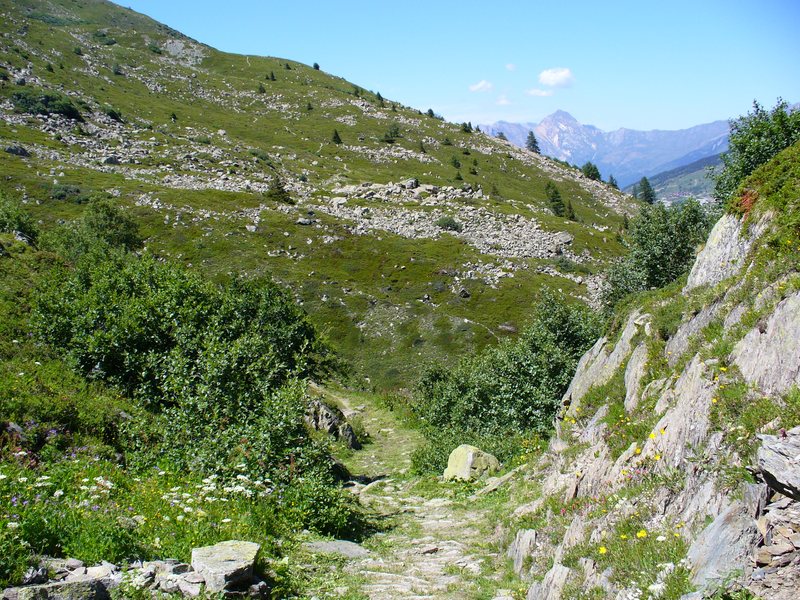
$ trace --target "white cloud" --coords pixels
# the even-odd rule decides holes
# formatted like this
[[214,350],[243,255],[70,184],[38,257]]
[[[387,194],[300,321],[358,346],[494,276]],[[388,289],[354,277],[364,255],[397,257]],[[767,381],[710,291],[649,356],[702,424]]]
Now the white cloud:
[[487,92],[493,90],[493,84],[486,80],[482,80],[477,83],[469,86],[469,90],[472,92]]
[[536,88],[526,90],[526,94],[530,96],[541,97],[548,97],[553,95],[553,90],[544,90]]
[[569,87],[574,81],[574,76],[569,68],[557,67],[544,70],[539,75],[539,82],[544,85],[552,87]]
[[509,63],[505,65],[506,70],[511,71],[515,71],[516,69],[516,65],[512,63]]
[[496,104],[499,106],[506,106],[511,105],[511,101],[508,99],[506,95],[500,95],[497,99]]

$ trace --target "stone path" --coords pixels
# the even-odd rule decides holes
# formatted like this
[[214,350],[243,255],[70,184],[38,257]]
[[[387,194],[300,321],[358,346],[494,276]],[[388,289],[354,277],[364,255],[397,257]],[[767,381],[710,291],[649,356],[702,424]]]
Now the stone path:
[[476,548],[486,542],[480,526],[486,515],[460,508],[451,500],[444,498],[428,499],[408,493],[402,485],[390,480],[384,480],[373,484],[360,495],[364,504],[382,511],[401,513],[401,525],[383,537],[382,542],[389,550],[388,554],[371,553],[368,557],[349,564],[348,569],[365,581],[362,591],[372,599],[378,600],[400,598],[418,599],[427,598],[463,598],[466,589],[475,585],[472,579],[481,573],[483,563],[497,555]]

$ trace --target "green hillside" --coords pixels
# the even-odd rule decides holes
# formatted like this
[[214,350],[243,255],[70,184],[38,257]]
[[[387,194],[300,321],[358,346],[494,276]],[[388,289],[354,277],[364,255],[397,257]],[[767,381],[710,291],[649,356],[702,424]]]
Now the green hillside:
[[[227,54],[201,44],[135,12],[104,1],[0,1],[0,148],[1,189],[21,198],[45,227],[79,217],[90,197],[108,197],[140,222],[149,252],[181,261],[223,282],[234,272],[270,276],[293,291],[314,322],[353,366],[354,378],[368,377],[377,386],[409,386],[424,362],[452,360],[520,330],[542,285],[588,301],[593,295],[596,273],[623,249],[617,238],[625,214],[635,210],[628,197],[549,160],[428,113],[426,107],[406,107],[321,70],[285,59]],[[575,209],[577,222],[552,215],[544,188],[552,180]]]

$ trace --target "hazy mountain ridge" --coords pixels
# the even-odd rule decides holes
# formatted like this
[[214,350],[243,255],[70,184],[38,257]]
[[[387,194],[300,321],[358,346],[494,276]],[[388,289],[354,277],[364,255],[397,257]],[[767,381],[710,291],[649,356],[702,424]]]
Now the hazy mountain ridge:
[[543,154],[578,165],[591,161],[598,166],[605,179],[612,173],[622,187],[632,183],[644,176],[648,176],[685,165],[702,158],[723,152],[727,149],[728,123],[722,120],[681,130],[660,130],[642,131],[624,128],[606,132],[592,125],[581,124],[569,113],[559,110],[543,119],[540,123],[510,123],[501,121],[490,125],[481,125],[481,129],[495,135],[501,132],[514,144],[524,146],[529,131],[534,131]]

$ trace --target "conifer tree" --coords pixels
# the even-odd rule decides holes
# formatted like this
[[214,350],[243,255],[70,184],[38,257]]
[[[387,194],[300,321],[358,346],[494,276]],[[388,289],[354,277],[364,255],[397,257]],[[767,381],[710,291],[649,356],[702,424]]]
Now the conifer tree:
[[535,153],[540,154],[540,149],[538,144],[538,140],[537,140],[533,131],[529,131],[526,142],[526,148],[530,151]]
[[496,134],[496,138],[505,141],[507,141],[507,138],[505,134],[501,131]]
[[619,189],[618,183],[616,179],[614,178],[613,174],[610,174],[608,180],[608,185],[616,189]]
[[551,210],[555,216],[564,216],[565,212],[565,206],[558,189],[552,181],[548,181],[545,187],[545,191],[550,205]]
[[646,177],[642,177],[639,183],[639,187],[640,199],[649,204],[654,204],[656,201],[656,195],[649,181]]
[[570,220],[575,221],[577,221],[577,217],[573,207],[570,199],[568,199],[566,207],[566,212],[565,216]]
[[341,144],[342,140],[337,130],[338,129],[334,129],[332,137],[332,142],[336,144]]
[[271,71],[269,76],[269,80],[272,81],[276,81],[276,78],[273,71]]

